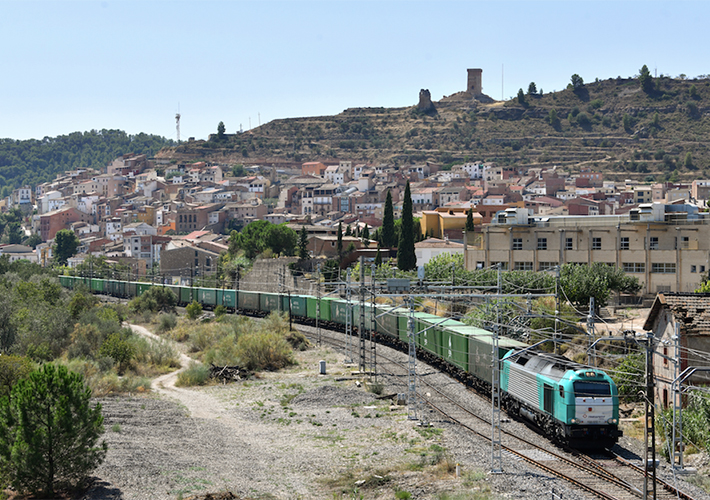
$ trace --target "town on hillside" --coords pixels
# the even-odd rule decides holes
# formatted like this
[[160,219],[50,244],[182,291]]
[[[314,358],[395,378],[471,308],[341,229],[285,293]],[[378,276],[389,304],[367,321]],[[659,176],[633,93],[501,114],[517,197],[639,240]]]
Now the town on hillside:
[[12,260],[25,259],[47,266],[52,262],[54,237],[62,229],[74,231],[80,242],[75,254],[68,259],[68,267],[77,267],[90,255],[128,266],[136,276],[159,275],[168,281],[215,273],[219,254],[228,250],[229,233],[257,220],[286,225],[299,232],[306,227],[310,257],[335,258],[338,227],[350,229],[342,243],[371,259],[379,244],[364,237],[381,226],[387,193],[391,193],[395,219],[400,217],[406,182],[410,183],[413,212],[420,220],[416,246],[417,266],[442,253],[462,253],[468,271],[499,265],[506,270],[546,270],[559,264],[604,262],[619,268],[640,279],[643,297],[650,300],[659,292],[689,292],[698,288],[707,272],[710,247],[710,215],[706,206],[710,191],[710,180],[647,184],[606,181],[601,173],[585,171],[575,174],[556,168],[501,167],[488,163],[472,162],[456,165],[445,171],[431,163],[402,166],[355,164],[345,160],[333,165],[311,160],[292,170],[260,165],[251,166],[172,162],[129,153],[116,159],[100,172],[91,169],[66,172],[52,182],[18,188],[1,204],[2,211],[18,208],[26,215],[25,235],[37,234],[42,240],[35,248],[11,243],[0,248]]

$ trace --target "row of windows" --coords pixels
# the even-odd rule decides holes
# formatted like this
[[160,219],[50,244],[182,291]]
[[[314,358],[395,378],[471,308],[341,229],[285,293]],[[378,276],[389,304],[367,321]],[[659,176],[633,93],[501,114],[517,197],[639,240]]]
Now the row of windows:
[[[630,237],[620,237],[619,248],[621,250],[630,250]],[[541,238],[537,238],[537,250],[548,250],[547,237],[543,237]],[[602,237],[592,237],[592,250],[602,250]],[[650,237],[648,248],[651,250],[659,250],[659,237]],[[513,238],[512,243],[512,250],[523,250],[523,242],[522,238]],[[574,243],[573,238],[565,238],[565,250],[574,250]],[[687,249],[689,246],[689,237],[681,237],[680,246],[681,249]],[[677,237],[675,243],[675,249],[679,248]]]
[[[676,263],[651,263],[651,273],[662,274],[676,274]],[[645,263],[622,263],[622,270],[626,273],[642,274],[646,272],[646,267]],[[534,271],[534,263],[527,261],[515,261],[513,264],[513,270],[520,271]],[[538,263],[538,271],[545,271],[550,270],[559,265],[557,262],[546,262],[542,261]],[[706,265],[691,265],[691,273],[704,273],[706,270]],[[508,262],[491,262],[491,267],[494,268],[500,265],[502,270],[509,270]],[[476,268],[480,269],[484,268],[484,262],[478,262]],[[586,265],[586,263],[570,263],[573,264]],[[610,266],[615,266],[615,263],[606,263]]]

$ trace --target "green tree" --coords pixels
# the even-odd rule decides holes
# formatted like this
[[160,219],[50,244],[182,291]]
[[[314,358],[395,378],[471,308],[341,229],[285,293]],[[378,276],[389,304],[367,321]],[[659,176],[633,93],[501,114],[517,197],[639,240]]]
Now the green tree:
[[622,121],[623,127],[626,131],[630,131],[632,126],[632,121],[631,116],[627,113],[626,112],[623,116],[623,120]]
[[20,356],[10,355],[2,355],[0,358],[0,397],[4,396],[9,397],[14,386],[19,380],[24,379],[33,371],[33,363],[29,358]]
[[537,95],[537,91],[536,84],[533,82],[531,82],[528,87],[528,92],[527,90],[528,95],[534,96]]
[[684,165],[687,168],[693,168],[693,161],[691,152],[687,152],[685,156]]
[[559,120],[557,112],[555,108],[551,108],[549,112],[548,117],[549,124],[554,127],[557,127],[559,124]]
[[568,300],[578,308],[583,310],[588,307],[590,297],[595,297],[595,307],[600,308],[605,306],[612,291],[624,293],[636,293],[641,287],[636,277],[628,276],[620,269],[603,263],[596,262],[591,265],[566,264],[561,268],[560,283]]
[[232,175],[235,177],[242,177],[246,175],[246,171],[243,165],[241,164],[235,164],[232,168]]
[[229,254],[234,257],[240,249],[248,259],[253,259],[263,252],[267,249],[271,249],[272,253],[286,255],[293,255],[296,249],[298,237],[296,232],[288,227],[284,224],[275,225],[267,221],[260,220],[251,222],[240,232],[234,230],[230,233],[229,244]]
[[381,250],[378,245],[378,247],[374,262],[375,266],[378,267],[382,265],[382,261]]
[[650,95],[654,92],[655,86],[653,77],[651,75],[647,65],[644,64],[641,69],[639,75],[639,81],[642,89],[645,93]]
[[220,121],[217,128],[217,140],[219,141],[223,141],[225,137],[225,127],[224,122]]
[[14,385],[10,397],[0,398],[0,466],[9,475],[12,486],[20,492],[40,493],[44,496],[54,496],[56,491],[86,484],[89,474],[105,459],[107,444],[98,441],[104,430],[100,404],[90,405],[91,392],[81,375],[68,371],[66,367],[49,363]]
[[157,312],[176,313],[177,297],[171,289],[159,286],[153,286],[141,295],[131,300],[128,307],[135,313],[148,312],[159,313]]
[[395,235],[395,228],[393,206],[391,191],[388,190],[384,209],[382,230],[381,232],[382,246],[386,248],[391,248],[396,244]]
[[117,332],[111,334],[105,339],[100,348],[99,353],[101,357],[111,357],[118,366],[120,371],[124,371],[135,355],[135,349],[127,340],[123,334]]
[[584,90],[584,83],[583,78],[579,75],[574,73],[571,77],[571,88],[574,92],[578,94]]
[[472,207],[470,207],[467,213],[467,218],[465,226],[465,230],[468,232],[472,232],[476,229],[475,228],[473,217],[473,211]]
[[526,103],[525,95],[522,88],[520,88],[517,95],[517,100],[519,104],[524,106],[528,103]]
[[79,244],[79,240],[73,231],[66,229],[62,229],[57,232],[55,236],[55,241],[53,249],[55,262],[60,265],[66,265],[69,258],[74,255]]
[[397,261],[398,268],[403,271],[408,271],[416,268],[416,257],[414,243],[415,236],[414,231],[413,211],[410,184],[407,180],[404,196],[401,221],[401,227],[400,238],[398,246]]
[[196,320],[202,313],[202,305],[198,302],[193,300],[191,303],[186,306],[186,314],[190,320]]
[[645,383],[645,355],[636,353],[630,354],[624,357],[611,375],[618,388],[618,392],[620,397],[624,398],[624,402],[640,401],[639,390]]
[[693,99],[699,99],[699,95],[695,84],[692,84],[689,90],[689,96]]
[[[343,251],[343,239],[342,226],[342,222],[339,222],[337,230],[337,245],[336,250],[339,257],[340,258],[342,257]],[[348,225],[348,229],[350,228]]]
[[308,243],[308,234],[305,225],[302,227],[299,235],[298,254],[299,259],[304,260],[308,259],[310,255],[309,256]]
[[369,245],[370,234],[368,225],[366,223],[361,234],[363,241],[366,245]]
[[42,242],[42,237],[38,234],[32,234],[24,243],[24,244],[33,248],[33,249]]

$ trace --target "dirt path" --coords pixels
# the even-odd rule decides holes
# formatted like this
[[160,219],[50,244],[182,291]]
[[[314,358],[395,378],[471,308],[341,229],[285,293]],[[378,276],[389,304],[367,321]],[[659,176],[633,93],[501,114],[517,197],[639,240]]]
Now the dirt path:
[[162,338],[139,325],[128,324],[134,333],[154,340],[169,342],[178,353],[181,366],[178,370],[162,375],[152,381],[151,388],[155,393],[163,395],[175,400],[185,407],[194,418],[215,419],[220,419],[222,423],[231,426],[236,426],[236,422],[227,417],[226,410],[223,404],[215,398],[202,392],[176,386],[178,374],[188,368],[191,363],[199,362],[184,354],[181,347],[178,343]]

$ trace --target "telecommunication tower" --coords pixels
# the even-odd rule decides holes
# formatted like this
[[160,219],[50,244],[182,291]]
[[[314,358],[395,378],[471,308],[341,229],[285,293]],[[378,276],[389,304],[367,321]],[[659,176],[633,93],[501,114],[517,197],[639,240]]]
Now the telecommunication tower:
[[178,111],[175,116],[176,122],[177,142],[180,143],[180,121],[181,115]]

